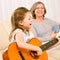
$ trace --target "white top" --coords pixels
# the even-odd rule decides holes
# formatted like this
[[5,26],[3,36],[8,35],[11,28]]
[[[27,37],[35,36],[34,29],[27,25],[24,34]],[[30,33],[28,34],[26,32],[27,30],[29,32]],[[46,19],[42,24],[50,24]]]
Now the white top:
[[29,33],[27,31],[26,33],[24,32],[20,29],[16,29],[13,34],[12,37],[11,42],[14,42],[15,41],[14,37],[18,31],[22,32],[24,42],[28,42],[30,39],[34,38],[34,35],[30,30]]
[[[10,44],[14,42],[16,42],[16,39],[15,41],[14,37],[16,34],[16,33],[20,31],[21,33],[22,31],[23,37],[24,42],[27,42],[33,38],[34,38],[34,35],[30,30],[28,34],[28,32],[24,33],[21,29],[16,29],[13,33],[11,40],[9,44]],[[8,50],[8,45],[4,50],[3,52],[6,52],[4,51]]]

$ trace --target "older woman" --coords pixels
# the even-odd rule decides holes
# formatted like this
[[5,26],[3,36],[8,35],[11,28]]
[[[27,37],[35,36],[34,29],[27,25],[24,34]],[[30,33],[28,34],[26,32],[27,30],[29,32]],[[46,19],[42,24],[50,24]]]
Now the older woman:
[[32,15],[34,20],[33,19],[32,25],[34,28],[37,34],[37,37],[43,42],[49,41],[50,40],[54,38],[56,34],[55,34],[53,29],[54,25],[58,24],[54,21],[45,17],[46,11],[46,9],[44,3],[40,2],[36,2],[36,4],[35,2],[31,8]]

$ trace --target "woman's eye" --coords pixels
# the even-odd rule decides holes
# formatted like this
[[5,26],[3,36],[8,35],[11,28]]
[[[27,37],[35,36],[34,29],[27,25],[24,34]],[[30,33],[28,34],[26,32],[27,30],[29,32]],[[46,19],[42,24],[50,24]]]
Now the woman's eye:
[[35,8],[38,9],[40,8]]

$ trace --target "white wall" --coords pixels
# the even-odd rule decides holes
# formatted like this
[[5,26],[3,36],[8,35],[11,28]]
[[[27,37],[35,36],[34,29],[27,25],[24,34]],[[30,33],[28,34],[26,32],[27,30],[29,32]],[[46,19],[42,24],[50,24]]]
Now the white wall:
[[60,22],[60,10],[59,6],[60,4],[60,0],[48,0],[48,2],[46,6],[47,6],[47,15],[46,16],[56,21]]
[[0,20],[10,20],[10,17],[13,12],[16,8],[20,6],[24,6],[28,8],[29,10],[33,3],[35,3],[37,1],[41,1],[45,4],[47,11],[46,17],[47,17],[53,20],[60,22],[60,10],[59,6],[60,4],[60,0],[0,0]]

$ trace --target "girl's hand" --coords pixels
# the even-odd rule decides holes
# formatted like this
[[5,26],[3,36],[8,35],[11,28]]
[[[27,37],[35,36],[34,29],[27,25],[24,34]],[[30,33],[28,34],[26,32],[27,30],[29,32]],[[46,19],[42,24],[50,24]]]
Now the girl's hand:
[[37,46],[37,50],[35,51],[31,51],[31,53],[30,53],[32,57],[36,58],[40,57],[38,56],[42,54],[42,49],[38,47]]
[[37,51],[36,55],[38,56],[42,54],[42,49],[39,47],[38,46],[36,53]]

